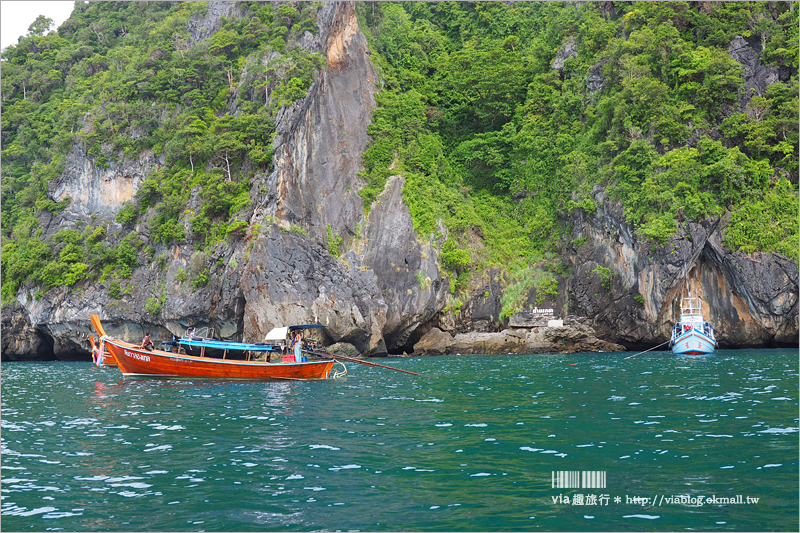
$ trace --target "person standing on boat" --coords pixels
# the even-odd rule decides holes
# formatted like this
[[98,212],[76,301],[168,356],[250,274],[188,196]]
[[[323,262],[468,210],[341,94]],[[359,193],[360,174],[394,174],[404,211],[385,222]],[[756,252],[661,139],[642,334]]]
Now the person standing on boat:
[[297,362],[302,362],[302,345],[300,333],[298,330],[295,334],[292,344],[294,350],[295,360]]
[[143,339],[141,347],[142,349],[151,350],[155,347],[151,339],[151,335],[148,331]]

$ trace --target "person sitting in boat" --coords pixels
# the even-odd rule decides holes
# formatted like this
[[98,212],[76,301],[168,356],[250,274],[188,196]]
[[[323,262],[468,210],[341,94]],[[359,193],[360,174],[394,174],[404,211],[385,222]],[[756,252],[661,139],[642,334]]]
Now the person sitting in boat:
[[189,339],[192,340],[193,340],[194,337],[196,332],[196,328],[194,328],[190,331],[189,335]]
[[141,346],[142,349],[151,350],[155,347],[151,339],[151,335],[148,331],[143,339]]

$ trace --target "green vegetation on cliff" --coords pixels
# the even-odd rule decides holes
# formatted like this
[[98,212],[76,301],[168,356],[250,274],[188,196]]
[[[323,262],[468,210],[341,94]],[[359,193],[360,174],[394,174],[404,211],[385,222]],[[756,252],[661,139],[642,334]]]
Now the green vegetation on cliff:
[[[420,234],[436,233],[440,219],[449,234],[442,248],[443,265],[458,275],[474,265],[511,269],[513,278],[560,246],[565,214],[575,209],[597,210],[591,192],[598,185],[623,204],[627,218],[641,236],[659,245],[676,232],[681,222],[734,213],[726,232],[726,243],[734,249],[776,251],[796,260],[798,253],[798,3],[727,2],[451,3],[360,3],[357,8],[362,31],[367,35],[384,83],[370,131],[374,141],[364,156],[366,187],[360,192],[368,204],[381,191],[388,175],[402,172],[408,181],[403,193]],[[743,36],[774,75],[765,92],[741,106],[738,100],[745,83],[743,68],[727,50],[737,35]]]
[[[84,278],[104,281],[109,277],[129,277],[138,260],[152,261],[141,247],[132,247],[126,237],[137,222],[145,222],[151,244],[191,241],[200,248],[209,247],[242,226],[235,215],[251,203],[249,177],[254,170],[270,167],[275,116],[280,108],[302,98],[325,60],[319,55],[288,46],[293,36],[316,30],[317,2],[293,5],[252,2],[239,3],[230,17],[219,17],[219,29],[208,38],[191,31],[190,20],[204,20],[209,5],[204,2],[78,2],[70,18],[57,30],[45,34],[53,22],[41,15],[20,41],[2,52],[2,297],[7,302],[22,285],[49,287],[74,284]],[[44,211],[57,213],[69,206],[69,199],[56,203],[48,197],[48,186],[64,171],[68,153],[78,147],[99,170],[133,161],[148,151],[165,163],[147,177],[135,197],[118,212],[117,221],[125,228],[118,235],[106,235],[102,223],[66,237],[45,235],[39,222]],[[199,209],[186,211],[194,191],[199,199]]]

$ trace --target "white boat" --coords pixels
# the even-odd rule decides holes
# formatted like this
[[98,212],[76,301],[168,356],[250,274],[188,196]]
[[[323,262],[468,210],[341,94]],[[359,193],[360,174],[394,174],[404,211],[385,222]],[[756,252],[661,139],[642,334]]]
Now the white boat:
[[682,299],[680,320],[673,326],[670,346],[673,353],[677,355],[704,355],[713,354],[717,347],[717,343],[712,326],[704,320],[701,307],[702,303],[700,297],[692,297],[690,292],[688,297]]

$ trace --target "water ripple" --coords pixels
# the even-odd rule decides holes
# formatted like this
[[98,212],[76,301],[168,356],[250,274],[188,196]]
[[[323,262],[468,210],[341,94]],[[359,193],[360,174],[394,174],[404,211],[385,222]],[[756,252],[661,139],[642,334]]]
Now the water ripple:
[[[797,530],[796,483],[798,464],[797,359],[795,350],[724,352],[705,358],[677,358],[668,352],[655,352],[626,361],[623,354],[575,354],[568,356],[443,357],[406,359],[399,363],[423,376],[412,376],[355,366],[344,382],[286,383],[125,380],[116,369],[99,369],[88,363],[3,364],[1,512],[4,530],[225,530],[236,531],[341,529],[346,530],[435,530],[550,531],[561,530],[650,528],[648,522],[662,530],[716,530],[720,528],[736,530]],[[561,471],[607,471],[609,484],[602,492],[624,498],[621,504],[579,509],[551,504],[551,473]],[[671,487],[694,496],[716,494],[769,495],[769,505],[727,506],[723,513],[715,505],[659,508],[625,504],[624,495],[659,495]]]

